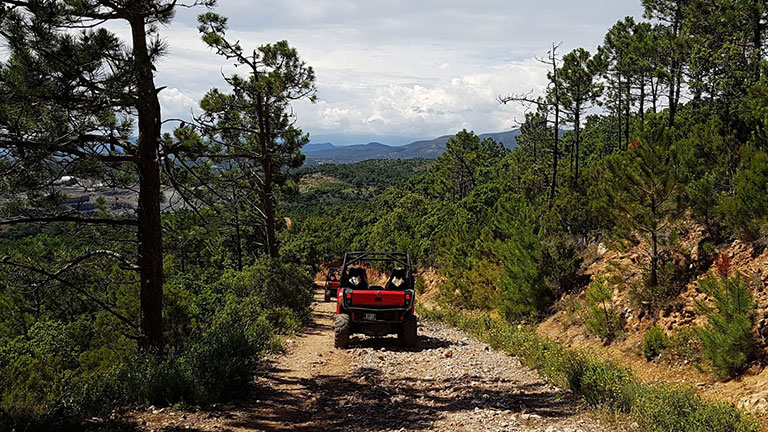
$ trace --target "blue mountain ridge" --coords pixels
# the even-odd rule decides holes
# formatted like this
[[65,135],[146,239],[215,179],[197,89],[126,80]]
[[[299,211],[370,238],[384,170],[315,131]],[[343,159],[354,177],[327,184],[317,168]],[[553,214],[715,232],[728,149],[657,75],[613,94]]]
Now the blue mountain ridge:
[[[306,163],[309,165],[327,163],[353,163],[371,159],[409,159],[418,158],[433,159],[439,157],[446,149],[446,143],[454,135],[446,135],[429,140],[421,140],[400,146],[392,146],[376,142],[342,146],[336,146],[329,142],[317,143],[311,143],[304,146],[302,150],[307,156]],[[509,149],[513,149],[517,146],[516,137],[520,134],[519,129],[505,132],[489,133],[479,135],[481,139],[491,138],[502,143]]]

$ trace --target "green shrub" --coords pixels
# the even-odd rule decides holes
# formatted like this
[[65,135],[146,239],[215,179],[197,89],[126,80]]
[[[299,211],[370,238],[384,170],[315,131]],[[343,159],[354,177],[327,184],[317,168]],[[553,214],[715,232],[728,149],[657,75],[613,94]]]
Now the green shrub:
[[730,405],[723,403],[705,402],[696,394],[692,390],[675,388],[649,386],[638,398],[632,410],[633,417],[645,432],[710,432],[714,431],[755,432],[759,430],[757,422]]
[[280,308],[270,309],[265,312],[265,317],[269,324],[277,333],[285,335],[293,334],[299,331],[302,325],[302,322],[294,311],[286,307],[278,307]]
[[313,279],[306,268],[293,264],[287,264],[274,260],[264,259],[244,269],[240,272],[230,271],[221,278],[221,284],[239,297],[251,297],[260,299],[263,309],[286,307],[294,311],[303,319],[308,319],[312,300]]
[[670,343],[669,337],[665,334],[663,330],[657,326],[653,326],[646,331],[643,338],[643,354],[646,359],[650,361],[658,357],[665,349],[669,347]]
[[710,363],[715,374],[721,378],[731,377],[741,370],[747,362],[754,358],[759,346],[753,330],[756,314],[756,304],[748,286],[739,274],[729,276],[727,258],[720,258],[716,265],[719,270],[720,276],[713,275],[700,279],[699,286],[712,300],[712,306],[699,301],[698,306],[708,319],[708,323],[700,333],[703,356]]
[[415,290],[418,294],[422,294],[425,292],[426,284],[425,279],[422,274],[416,278],[415,283]]
[[598,336],[609,340],[618,336],[622,331],[619,315],[613,310],[611,302],[613,294],[613,290],[603,277],[596,277],[586,290],[587,310],[585,323],[588,330]]
[[181,275],[170,278],[166,284],[166,306],[164,310],[168,343],[163,354],[138,350],[134,342],[119,334],[106,313],[67,323],[54,320],[39,320],[25,335],[0,340],[0,430],[42,429],[61,426],[63,421],[76,421],[87,415],[102,415],[117,406],[150,404],[163,405],[179,402],[204,404],[233,397],[247,386],[263,353],[277,344],[277,334],[287,334],[297,331],[308,311],[311,280],[303,269],[296,266],[269,263],[255,266],[241,273],[231,272],[221,278],[197,279]]
[[701,329],[696,327],[682,327],[675,330],[671,335],[669,348],[663,352],[662,357],[667,360],[678,359],[682,361],[686,361],[696,366],[702,362],[701,342],[700,335]]
[[179,358],[180,368],[189,382],[193,392],[191,401],[204,404],[217,400],[228,398],[242,390],[249,383],[256,365],[272,334],[272,329],[268,320],[258,309],[253,300],[244,302],[240,299],[233,298],[217,316],[210,329]]

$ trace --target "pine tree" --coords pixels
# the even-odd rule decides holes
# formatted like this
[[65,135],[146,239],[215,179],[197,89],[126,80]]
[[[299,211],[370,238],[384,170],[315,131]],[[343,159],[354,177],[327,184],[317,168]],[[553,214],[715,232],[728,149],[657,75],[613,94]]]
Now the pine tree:
[[622,236],[632,236],[635,231],[644,237],[647,247],[647,254],[649,261],[649,285],[655,288],[658,284],[659,262],[663,246],[672,233],[675,220],[682,210],[678,204],[679,199],[684,190],[687,179],[684,164],[686,153],[682,147],[676,145],[673,130],[659,122],[659,116],[650,121],[641,133],[640,139],[631,142],[630,149],[605,159],[606,175],[598,187],[603,187],[602,192],[610,202],[618,224],[617,228]]
[[702,302],[697,303],[700,310],[707,318],[708,324],[700,333],[704,357],[711,362],[715,372],[720,378],[726,378],[738,372],[756,354],[758,345],[753,329],[756,316],[756,305],[752,293],[740,274],[733,272],[730,268],[730,259],[726,256],[720,256],[715,264],[717,273],[699,280],[699,288],[712,299],[712,305]]
[[304,162],[300,149],[310,138],[294,125],[294,118],[290,106],[291,102],[302,99],[307,99],[314,102],[316,98],[315,77],[313,69],[300,59],[296,50],[290,47],[286,41],[263,45],[248,53],[237,43],[226,39],[227,19],[212,12],[199,16],[200,30],[204,41],[220,55],[247,69],[248,77],[233,75],[226,78],[233,91],[228,94],[212,88],[200,103],[204,113],[198,119],[208,140],[221,146],[220,154],[215,156],[235,161],[238,171],[250,185],[252,190],[258,190],[261,197],[261,216],[258,220],[263,223],[265,234],[265,252],[274,259],[278,255],[275,208],[275,188],[286,180],[284,168],[296,168]]
[[590,109],[600,96],[602,92],[602,85],[595,80],[603,67],[600,58],[594,59],[588,51],[582,48],[578,48],[563,56],[563,63],[558,77],[560,81],[561,101],[563,108],[574,128],[574,145],[572,151],[572,162],[575,182],[579,179],[580,150],[582,123],[585,112]]

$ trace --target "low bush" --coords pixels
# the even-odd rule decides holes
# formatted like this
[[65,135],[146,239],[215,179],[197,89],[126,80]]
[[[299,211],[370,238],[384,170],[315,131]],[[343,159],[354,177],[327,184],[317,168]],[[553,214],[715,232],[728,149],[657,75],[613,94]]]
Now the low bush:
[[760,430],[757,422],[729,404],[705,401],[692,390],[662,386],[647,386],[636,400],[632,410],[632,416],[644,431],[651,432],[710,432],[714,431],[745,432],[756,432]]
[[698,303],[699,308],[708,319],[708,323],[700,333],[703,356],[710,364],[714,373],[721,378],[731,377],[741,370],[747,362],[753,359],[757,352],[758,342],[753,330],[756,314],[756,304],[750,289],[739,274],[729,275],[729,261],[727,257],[721,257],[715,262],[719,275],[713,275],[700,279],[698,287],[712,299],[712,305],[702,302]]
[[416,278],[415,283],[415,291],[419,294],[423,294],[425,291],[426,287],[426,283],[425,279],[423,275],[421,275]]
[[301,267],[274,263],[257,264],[241,272],[232,272],[212,281],[195,280],[184,276],[169,279],[166,285],[166,306],[164,311],[168,344],[162,353],[139,350],[134,342],[109,326],[108,315],[97,315],[96,324],[77,321],[66,323],[54,320],[39,320],[25,335],[0,341],[0,430],[68,429],[64,422],[76,422],[86,416],[104,414],[116,406],[153,404],[162,405],[177,403],[206,404],[235,397],[250,383],[254,371],[264,352],[275,348],[278,334],[289,334],[298,330],[308,313],[311,299],[311,278]]
[[612,305],[613,289],[604,279],[597,277],[590,284],[586,291],[587,311],[585,323],[588,330],[600,337],[609,340],[613,339],[620,335],[622,331],[621,321],[619,316],[613,309]]
[[479,315],[451,310],[429,310],[420,306],[419,313],[424,317],[438,320],[457,327],[501,350],[518,357],[523,364],[536,370],[541,376],[562,388],[566,388],[583,397],[592,406],[627,414],[646,432],[709,431],[754,432],[759,431],[757,422],[745,413],[729,405],[704,401],[692,391],[642,383],[629,371],[613,363],[566,348],[561,345],[538,336],[532,328],[511,324],[500,318],[492,318],[486,314]]
[[294,264],[288,264],[273,260],[264,259],[240,271],[230,271],[224,274],[221,279],[221,284],[239,297],[252,297],[260,299],[263,309],[271,309],[283,307],[291,309],[303,319],[308,319],[312,297],[313,279],[308,270],[302,266]]
[[678,361],[687,362],[697,367],[703,360],[701,346],[701,340],[699,336],[701,329],[697,327],[682,327],[673,331],[669,339],[669,346],[662,354],[662,359],[668,361]]
[[669,347],[670,343],[669,337],[665,334],[663,330],[657,326],[653,326],[646,331],[643,338],[643,356],[649,361],[653,360],[661,355],[662,352]]

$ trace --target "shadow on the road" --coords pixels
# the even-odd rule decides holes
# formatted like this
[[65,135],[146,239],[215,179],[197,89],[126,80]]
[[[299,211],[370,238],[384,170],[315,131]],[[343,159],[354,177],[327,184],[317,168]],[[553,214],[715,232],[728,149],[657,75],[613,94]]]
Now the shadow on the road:
[[411,348],[403,347],[400,341],[395,337],[388,337],[370,338],[353,336],[350,340],[349,348],[362,348],[383,349],[387,351],[398,352],[419,352],[431,349],[451,347],[453,343],[447,340],[435,338],[427,336],[419,336],[419,342],[417,347]]
[[[449,378],[403,378],[389,380],[382,376],[380,370],[372,368],[361,368],[347,376],[321,374],[313,378],[298,379],[270,376],[275,383],[308,390],[309,397],[300,396],[301,392],[276,392],[267,386],[256,391],[263,403],[255,405],[243,404],[246,415],[224,423],[224,428],[241,428],[268,431],[377,431],[404,428],[408,430],[429,430],[433,421],[450,412],[471,411],[478,407],[503,411],[532,413],[544,417],[556,418],[573,415],[577,405],[573,399],[540,383],[530,384],[488,379],[474,374]],[[509,391],[514,386],[516,392]]]

